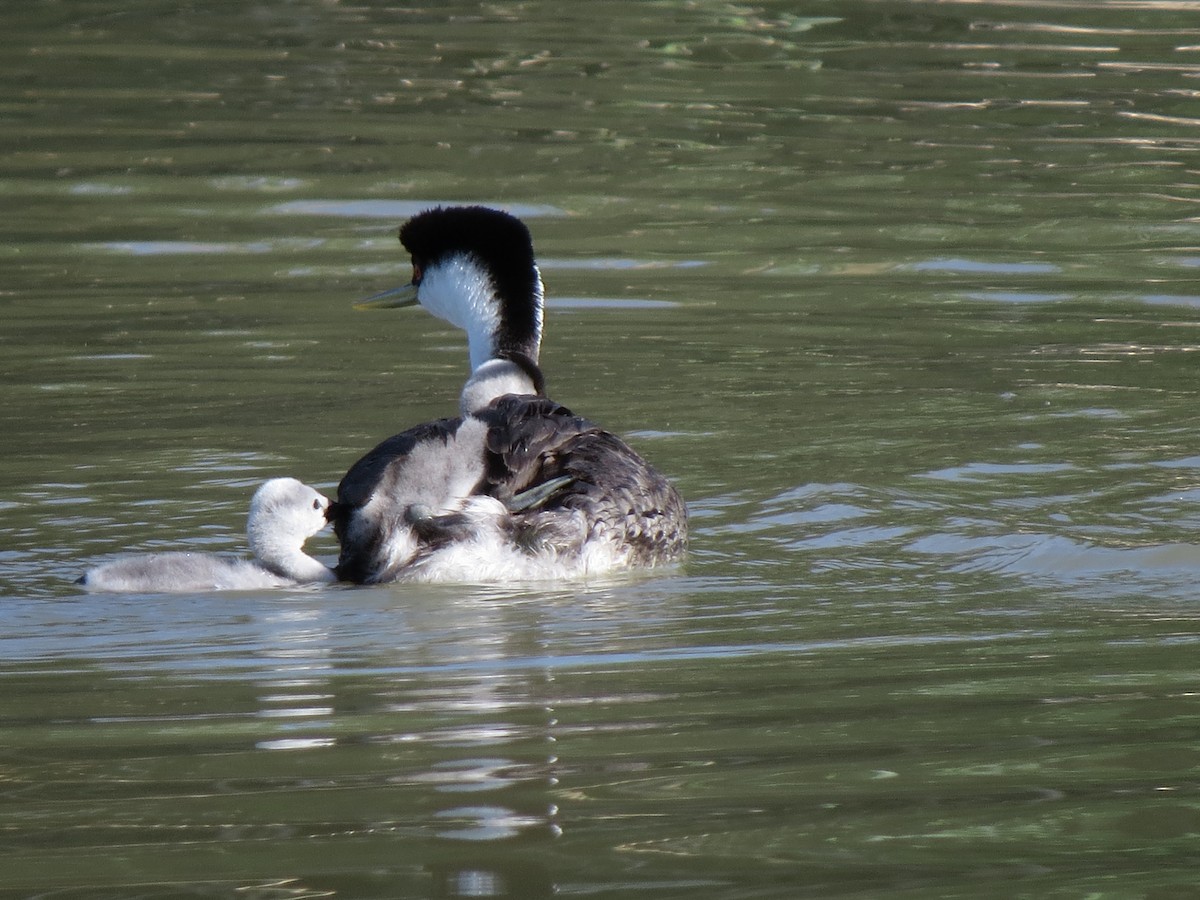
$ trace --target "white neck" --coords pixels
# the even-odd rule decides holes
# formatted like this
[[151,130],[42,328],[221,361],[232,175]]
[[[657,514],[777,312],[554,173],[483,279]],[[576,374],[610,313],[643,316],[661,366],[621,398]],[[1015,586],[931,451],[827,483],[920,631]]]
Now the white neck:
[[264,560],[260,559],[264,566],[277,574],[298,582],[332,582],[337,579],[333,570],[318,560],[300,550],[295,550],[276,559],[273,564],[269,564]]
[[419,301],[430,313],[464,330],[467,335],[471,369],[475,370],[494,355],[493,337],[499,325],[499,305],[489,276],[469,255],[457,255],[425,272],[419,287]]
[[537,344],[534,352],[531,357],[535,363],[538,361],[540,346],[544,324],[544,285],[540,273],[540,269],[534,264],[534,279],[536,311],[536,340]]
[[475,368],[465,384],[460,397],[460,409],[463,415],[467,416],[485,407],[498,397],[508,394],[528,395],[536,393],[537,389],[529,374],[518,365],[508,360],[500,359],[490,359]]
[[305,552],[294,536],[271,535],[260,529],[250,529],[248,535],[250,548],[256,559],[261,565],[277,575],[300,582],[332,582],[336,577],[330,568]]

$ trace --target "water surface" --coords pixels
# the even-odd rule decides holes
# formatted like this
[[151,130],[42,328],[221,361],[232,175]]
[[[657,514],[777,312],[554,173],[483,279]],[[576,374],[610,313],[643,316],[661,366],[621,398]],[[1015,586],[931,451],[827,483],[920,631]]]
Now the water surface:
[[[3,896],[1178,897],[1194,892],[1200,813],[1196,760],[1200,436],[1196,423],[1200,28],[1193,3],[647,3],[394,6],[380,3],[123,4],[67,2],[5,9],[0,194],[4,201],[0,349],[7,426],[0,434],[0,820]],[[249,495],[263,478],[290,474],[327,490],[378,439],[454,408],[467,361],[461,334],[419,312],[355,313],[352,301],[408,277],[394,229],[408,215],[437,202],[485,202],[515,211],[532,227],[550,298],[543,359],[555,399],[623,434],[678,483],[693,513],[693,547],[685,566],[590,584],[348,588],[189,596],[83,594],[72,582],[90,561],[169,547],[238,554]]]

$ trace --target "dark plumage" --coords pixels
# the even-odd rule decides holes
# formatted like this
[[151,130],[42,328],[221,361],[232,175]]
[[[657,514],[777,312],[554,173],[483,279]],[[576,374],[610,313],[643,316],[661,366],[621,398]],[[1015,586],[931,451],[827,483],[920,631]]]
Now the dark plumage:
[[527,227],[509,214],[478,207],[434,209],[416,216],[400,229],[401,240],[412,255],[416,300],[433,313],[466,330],[473,369],[461,396],[462,416],[423,424],[385,440],[352,466],[341,482],[330,516],[342,547],[336,574],[344,580],[359,582],[570,577],[674,561],[684,553],[687,536],[687,509],[672,485],[623,441],[544,396],[544,381],[538,365],[543,305],[542,287]]
[[[336,571],[339,579],[363,584],[403,579],[407,568],[423,563],[469,528],[453,511],[456,502],[476,494],[496,499],[509,511],[489,524],[525,553],[549,553],[569,570],[571,558],[601,547],[615,562],[604,567],[642,567],[674,561],[686,550],[686,508],[672,484],[618,437],[545,397],[505,395],[469,416],[424,423],[385,440],[354,464],[343,478],[329,515],[342,548]],[[528,507],[520,496],[556,480],[563,483]],[[413,515],[416,509],[431,510],[431,515]],[[430,471],[430,454],[439,465]]]
[[484,483],[481,490],[507,503],[512,496],[555,479],[570,479],[535,509],[515,515],[520,527],[538,543],[579,551],[591,540],[625,547],[627,566],[648,566],[677,559],[686,548],[686,509],[674,486],[622,440],[546,397],[503,396],[476,415],[489,425],[486,442]]

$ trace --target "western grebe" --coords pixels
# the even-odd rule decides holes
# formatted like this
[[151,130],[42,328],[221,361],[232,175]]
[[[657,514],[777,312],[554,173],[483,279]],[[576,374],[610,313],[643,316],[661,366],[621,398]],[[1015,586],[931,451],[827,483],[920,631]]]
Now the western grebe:
[[340,483],[330,516],[341,545],[337,576],[355,582],[522,579],[573,577],[674,561],[682,556],[687,540],[687,508],[672,485],[619,438],[547,398],[538,361],[543,322],[543,288],[527,227],[512,215],[480,206],[430,209],[410,219],[400,230],[400,240],[412,257],[412,283],[364,301],[363,306],[390,307],[417,304],[466,332],[471,371],[460,397],[460,416],[419,425],[383,442],[352,466]]
[[254,556],[253,560],[227,558],[205,553],[175,552],[140,554],[118,559],[91,569],[77,582],[93,592],[186,592],[216,590],[239,590],[278,587],[310,582],[332,582],[336,577],[330,568],[302,551],[305,540],[327,526],[328,498],[292,477],[267,480],[255,493],[251,501],[247,524],[248,544]]

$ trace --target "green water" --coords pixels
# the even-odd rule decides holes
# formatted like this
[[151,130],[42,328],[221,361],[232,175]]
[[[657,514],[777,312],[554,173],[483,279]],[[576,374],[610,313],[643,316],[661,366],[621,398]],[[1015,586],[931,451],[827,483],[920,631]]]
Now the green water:
[[[116,3],[65,0],[4,6],[0,60],[0,389],[0,897],[1200,897],[1200,677],[1197,673],[1200,335],[1200,19],[1190,2],[491,3]],[[693,513],[693,547],[685,567],[590,585],[336,588],[197,596],[87,596],[72,583],[87,564],[131,551],[178,548],[241,553],[247,499],[261,479],[290,474],[329,491],[359,454],[393,432],[454,410],[467,361],[462,335],[421,312],[356,313],[352,301],[408,277],[394,228],[433,202],[485,202],[510,207],[531,225],[550,297],[543,357],[553,397],[625,436],[677,482]]]

